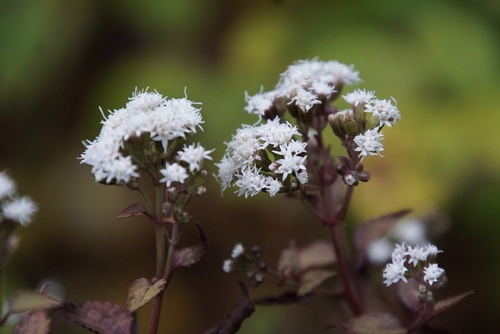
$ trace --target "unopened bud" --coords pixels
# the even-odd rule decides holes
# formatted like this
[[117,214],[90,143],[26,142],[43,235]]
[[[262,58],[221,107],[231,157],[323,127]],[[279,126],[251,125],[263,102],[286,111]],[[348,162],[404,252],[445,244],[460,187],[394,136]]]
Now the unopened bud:
[[354,173],[351,172],[344,174],[343,179],[344,183],[350,186],[355,186],[359,184],[359,182],[357,178],[354,174]]
[[372,115],[369,119],[366,125],[366,130],[372,130],[380,126],[380,120],[379,116],[375,115]]
[[369,181],[371,177],[371,173],[368,171],[360,171],[362,172],[358,172],[357,175],[358,179],[363,182],[367,182]]

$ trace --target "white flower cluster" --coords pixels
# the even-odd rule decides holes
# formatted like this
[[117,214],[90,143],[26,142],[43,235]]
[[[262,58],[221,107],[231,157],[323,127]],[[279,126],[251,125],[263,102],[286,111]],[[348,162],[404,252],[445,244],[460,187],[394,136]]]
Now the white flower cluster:
[[398,244],[392,254],[392,262],[387,265],[383,272],[384,283],[388,286],[402,280],[400,281],[408,282],[406,275],[408,271],[413,278],[423,274],[422,281],[430,286],[439,281],[445,272],[444,269],[440,268],[436,263],[429,263],[438,253],[442,252],[435,246],[431,244],[422,247],[418,246],[409,246],[404,243],[402,244]]
[[353,106],[353,110],[344,111],[344,113],[350,113],[351,116],[356,108],[362,108],[365,113],[371,114],[371,118],[375,119],[377,123],[373,125],[374,129],[369,129],[364,132],[359,134],[354,137],[354,142],[357,146],[355,150],[359,152],[359,156],[363,161],[363,157],[377,155],[382,156],[383,146],[380,142],[384,137],[382,132],[380,131],[382,127],[386,125],[390,127],[398,122],[396,121],[401,118],[398,108],[388,100],[382,100],[376,99],[375,92],[357,89],[359,90],[343,95],[344,100]]
[[1,171],[0,174],[0,202],[1,206],[0,215],[0,223],[3,218],[18,222],[24,226],[28,225],[31,221],[32,216],[38,209],[37,205],[27,196],[19,197],[17,194],[16,185],[14,181],[9,177],[5,171]]
[[262,92],[252,96],[246,95],[246,100],[248,105],[245,109],[250,113],[256,114],[262,117],[273,105],[275,100],[281,98],[286,99],[287,103],[295,105],[304,113],[308,112],[315,104],[319,104],[331,97],[333,93],[337,92],[336,87],[340,87],[346,84],[353,84],[362,81],[352,66],[348,66],[337,61],[330,61],[324,62],[314,59],[300,61],[293,65],[289,66],[287,70],[281,75],[281,80],[273,91],[262,93]]
[[218,177],[222,190],[229,188],[234,183],[238,188],[237,195],[253,196],[262,191],[268,192],[273,197],[282,187],[285,181],[289,183],[293,178],[302,184],[307,183],[308,177],[305,166],[306,154],[306,143],[294,139],[294,135],[299,135],[297,128],[289,123],[280,123],[280,118],[276,118],[261,125],[245,126],[239,129],[227,146],[226,152],[220,163],[216,164],[219,170]]
[[[124,147],[129,139],[147,134],[153,141],[161,142],[163,148],[166,153],[170,141],[177,138],[185,138],[186,134],[195,133],[197,129],[203,122],[199,109],[194,107],[194,103],[186,98],[176,99],[168,99],[157,92],[138,91],[136,90],[125,108],[114,110],[102,121],[102,129],[98,137],[93,141],[84,142],[86,149],[81,156],[81,162],[92,166],[92,172],[95,176],[96,181],[109,183],[116,182],[129,183],[131,179],[139,177],[139,167],[135,164],[132,156],[124,153]],[[179,158],[187,162],[191,171],[198,170],[202,158],[208,158],[207,154],[212,151],[206,151],[200,146],[185,148]],[[168,185],[175,181],[182,182],[185,177],[181,169],[175,166],[169,165],[162,172]]]

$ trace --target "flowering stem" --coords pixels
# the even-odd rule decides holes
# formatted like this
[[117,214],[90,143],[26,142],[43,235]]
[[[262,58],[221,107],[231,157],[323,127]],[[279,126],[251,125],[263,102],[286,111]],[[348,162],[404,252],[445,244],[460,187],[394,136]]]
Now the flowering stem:
[[[163,186],[156,187],[156,218],[155,225],[156,247],[156,274],[155,278],[159,280],[163,278],[165,269],[165,236],[164,225],[162,221],[162,216],[163,212],[162,208],[163,204]],[[162,305],[163,295],[163,290],[154,298],[151,315],[148,334],[156,334],[158,328]]]
[[[340,229],[342,225],[340,224],[329,224],[328,227],[330,236],[337,259],[337,265],[344,288],[344,294],[349,307],[355,316],[358,316],[364,313],[364,310],[356,284],[346,259],[346,249]],[[354,188],[353,186],[349,186],[345,195],[342,206],[335,216],[335,221],[343,221],[347,213],[352,197]]]

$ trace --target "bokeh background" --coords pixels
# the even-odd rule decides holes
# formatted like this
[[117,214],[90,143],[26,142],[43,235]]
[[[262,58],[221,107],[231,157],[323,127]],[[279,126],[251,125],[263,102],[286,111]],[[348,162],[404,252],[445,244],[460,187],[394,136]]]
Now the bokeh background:
[[[449,285],[441,291],[443,297],[471,289],[476,292],[456,308],[435,319],[463,333],[493,333],[497,327],[500,302],[500,221],[500,141],[498,133],[500,96],[500,2],[493,0],[389,0],[385,1],[307,0],[210,0],[159,1],[73,0],[1,0],[0,9],[0,170],[7,169],[19,186],[19,191],[32,197],[41,206],[31,226],[19,230],[23,240],[8,266],[7,294],[19,289],[34,289],[47,279],[58,284],[66,301],[107,300],[125,306],[127,288],[135,278],[154,276],[154,228],[143,219],[111,220],[113,215],[140,198],[126,189],[95,184],[89,167],[76,160],[83,150],[82,139],[92,139],[100,132],[100,106],[105,110],[123,107],[135,87],[155,89],[170,97],[184,97],[203,103],[204,131],[196,137],[207,148],[217,148],[213,155],[216,161],[223,156],[224,144],[242,123],[253,124],[257,119],[244,111],[244,92],[257,93],[261,87],[272,89],[287,66],[299,59],[337,60],[355,66],[364,81],[357,87],[376,91],[379,98],[396,98],[404,119],[386,133],[384,158],[367,158],[365,167],[373,172],[373,180],[357,189],[349,220],[351,224],[406,207],[423,216],[436,212],[450,223],[445,233],[431,240],[446,252],[440,256],[440,264],[448,271]],[[262,246],[271,264],[291,238],[302,244],[326,237],[325,231],[296,204],[281,197],[257,196],[251,199],[238,198],[228,190],[222,197],[216,182],[211,178],[207,185],[209,193],[191,204],[193,222],[199,222],[209,239],[211,247],[201,263],[177,273],[166,295],[162,333],[201,333],[221,322],[240,295],[236,276],[224,274],[220,267],[236,242]],[[329,303],[320,302],[309,305],[261,307],[242,327],[241,333],[327,333]],[[184,227],[183,246],[198,241],[194,224]],[[87,333],[81,329],[57,322],[56,333]],[[147,320],[147,308],[139,314],[139,324]],[[251,289],[252,296],[262,295],[265,290]]]

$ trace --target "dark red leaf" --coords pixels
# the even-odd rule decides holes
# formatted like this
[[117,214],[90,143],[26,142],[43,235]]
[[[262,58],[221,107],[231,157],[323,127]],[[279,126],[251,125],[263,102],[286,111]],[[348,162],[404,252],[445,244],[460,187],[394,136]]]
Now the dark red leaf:
[[14,329],[12,333],[15,334],[47,334],[50,332],[50,328],[51,320],[48,316],[47,311],[35,311],[26,313],[19,323]]
[[205,253],[208,248],[208,243],[205,235],[201,228],[197,225],[200,235],[201,243],[197,245],[180,249],[174,252],[172,271],[181,267],[188,267],[197,262],[198,262]]
[[468,291],[459,295],[445,299],[445,300],[438,301],[434,306],[431,315],[431,317],[433,317],[440,313],[445,311],[454,306],[464,299],[464,298],[473,293],[473,291]]
[[146,210],[145,209],[142,205],[137,203],[138,204],[133,204],[129,206],[113,217],[115,219],[130,218],[128,217],[138,216],[146,214]]
[[134,315],[124,310],[118,305],[107,302],[89,301],[79,305],[66,304],[61,307],[54,309],[57,313],[65,318],[68,322],[77,324],[93,332],[101,334],[132,334],[136,333],[136,321]]

